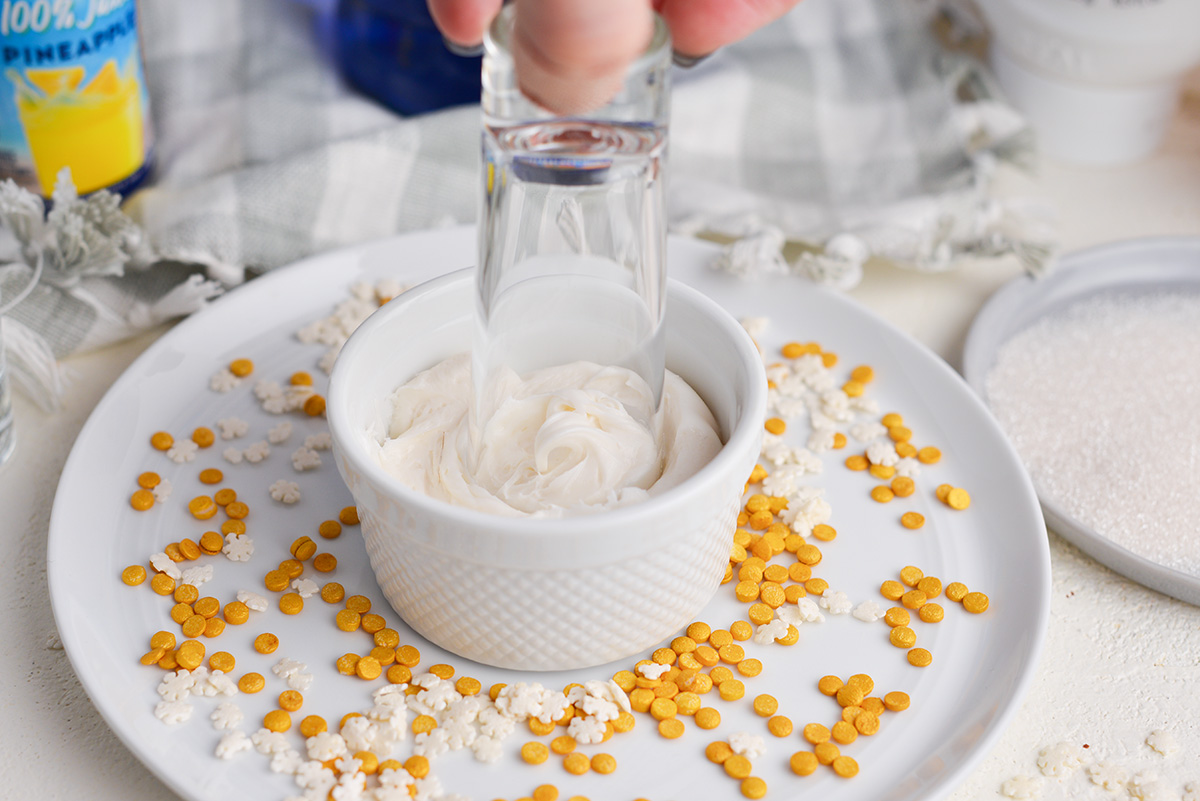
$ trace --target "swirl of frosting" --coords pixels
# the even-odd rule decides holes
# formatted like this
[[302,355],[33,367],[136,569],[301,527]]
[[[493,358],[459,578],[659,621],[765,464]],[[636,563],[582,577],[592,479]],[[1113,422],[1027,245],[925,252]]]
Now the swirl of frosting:
[[656,421],[649,387],[632,370],[580,362],[539,370],[522,379],[514,374],[501,377],[496,396],[504,398],[481,428],[479,453],[472,458],[468,426],[470,395],[470,363],[466,354],[451,358],[418,375],[396,391],[392,398],[392,417],[378,455],[384,468],[411,488],[447,502],[495,514],[546,516],[588,513],[631,504],[674,486],[704,466],[721,447],[717,426],[705,404],[680,377],[667,373],[660,416]]

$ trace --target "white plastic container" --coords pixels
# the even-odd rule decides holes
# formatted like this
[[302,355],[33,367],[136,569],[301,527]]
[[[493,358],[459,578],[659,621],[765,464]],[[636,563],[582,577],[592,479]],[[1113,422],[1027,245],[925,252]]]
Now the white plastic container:
[[1028,117],[1038,133],[1042,152],[1055,160],[1088,165],[1112,165],[1140,160],[1156,150],[1176,109],[1181,78],[1200,62],[1200,0],[978,0],[992,29],[991,64],[1012,102]]
[[424,637],[461,656],[498,667],[528,670],[565,670],[607,663],[644,650],[688,624],[711,599],[724,575],[744,484],[759,456],[766,400],[766,380],[758,350],[741,326],[721,307],[694,289],[669,281],[667,295],[666,364],[702,396],[720,426],[724,445],[711,462],[678,486],[639,503],[596,514],[550,519],[502,517],[454,506],[412,490],[383,470],[373,453],[390,412],[391,393],[414,374],[471,347],[473,271],[460,271],[411,289],[380,309],[356,331],[340,353],[332,378],[327,410],[336,463],[359,508],[367,552],[383,593],[407,623]]

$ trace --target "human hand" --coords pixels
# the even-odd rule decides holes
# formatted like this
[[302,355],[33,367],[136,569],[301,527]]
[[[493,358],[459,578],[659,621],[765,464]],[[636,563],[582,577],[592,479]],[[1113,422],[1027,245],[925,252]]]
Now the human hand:
[[[516,7],[513,37],[513,56],[521,91],[543,106],[559,114],[579,113],[605,104],[619,89],[628,66],[645,50],[653,31],[652,10],[662,15],[671,32],[675,51],[686,56],[703,56],[746,35],[788,11],[799,0],[514,0]],[[482,41],[484,30],[501,8],[502,0],[428,0],[433,19],[447,39],[459,45],[471,47]]]

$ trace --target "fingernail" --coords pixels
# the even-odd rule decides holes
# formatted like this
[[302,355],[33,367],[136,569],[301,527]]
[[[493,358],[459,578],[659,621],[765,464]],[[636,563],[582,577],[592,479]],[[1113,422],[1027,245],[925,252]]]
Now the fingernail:
[[686,69],[691,68],[702,62],[710,57],[713,53],[695,56],[684,54],[676,50],[672,51],[672,60],[675,65]]
[[482,42],[475,45],[462,45],[454,42],[443,36],[443,41],[446,47],[452,54],[463,57],[477,57],[482,55],[483,51],[483,46]]

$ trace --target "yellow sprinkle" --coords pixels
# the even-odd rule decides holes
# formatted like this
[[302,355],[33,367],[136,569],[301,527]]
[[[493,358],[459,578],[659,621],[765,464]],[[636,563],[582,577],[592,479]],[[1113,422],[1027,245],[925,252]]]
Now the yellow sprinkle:
[[955,487],[950,490],[947,494],[946,501],[947,505],[956,510],[966,510],[970,505],[971,500],[968,492],[964,489]]
[[989,599],[987,595],[981,592],[975,591],[967,593],[962,599],[962,603],[965,610],[976,615],[985,612],[989,606]]
[[817,757],[812,752],[804,751],[800,751],[793,754],[789,761],[790,767],[795,774],[802,776],[808,776],[815,772],[819,764]]
[[921,648],[913,648],[908,653],[907,658],[910,664],[919,667],[926,667],[932,663],[932,655],[928,650]]
[[761,799],[767,794],[767,786],[764,780],[758,777],[751,776],[746,778],[741,782],[740,789],[744,797],[751,799]]

